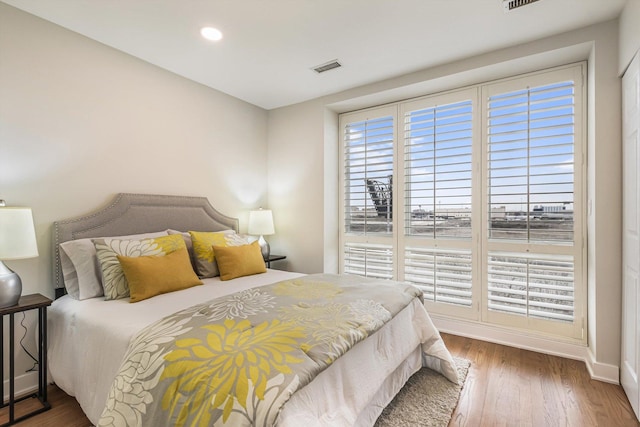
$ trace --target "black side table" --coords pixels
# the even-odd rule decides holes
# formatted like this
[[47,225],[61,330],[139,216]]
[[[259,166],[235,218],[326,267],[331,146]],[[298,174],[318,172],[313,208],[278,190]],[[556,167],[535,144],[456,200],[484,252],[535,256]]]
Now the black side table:
[[286,256],[282,255],[269,255],[269,258],[266,260],[267,268],[271,268],[271,262],[273,261],[277,261],[286,259]]
[[[52,407],[47,400],[47,316],[46,309],[53,301],[40,294],[32,294],[21,297],[18,304],[10,307],[0,308],[0,382],[1,380],[0,393],[4,396],[4,361],[4,333],[3,326],[4,316],[9,315],[10,324],[9,329],[9,399],[6,403],[3,397],[0,409],[9,406],[9,421],[1,425],[0,427],[9,426],[32,416],[48,410]],[[38,309],[38,383],[38,392],[15,399],[15,357],[14,317],[15,313],[23,312],[34,309]],[[30,398],[37,398],[43,406],[15,419],[15,403]]]

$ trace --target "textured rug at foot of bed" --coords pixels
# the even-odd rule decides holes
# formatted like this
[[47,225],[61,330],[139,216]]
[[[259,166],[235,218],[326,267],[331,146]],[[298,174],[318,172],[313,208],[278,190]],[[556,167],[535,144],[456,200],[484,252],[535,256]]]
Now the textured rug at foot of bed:
[[460,385],[453,384],[441,375],[427,368],[423,368],[412,376],[392,401],[383,411],[376,423],[375,427],[423,426],[446,427],[458,402],[461,390],[465,382],[470,364],[468,360],[460,358],[454,358],[458,371]]

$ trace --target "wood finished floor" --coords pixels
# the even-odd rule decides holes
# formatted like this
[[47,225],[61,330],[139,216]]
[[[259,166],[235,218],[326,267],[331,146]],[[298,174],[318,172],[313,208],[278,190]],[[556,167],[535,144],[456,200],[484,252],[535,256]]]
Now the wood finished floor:
[[[443,334],[445,342],[453,355],[469,359],[472,363],[458,406],[454,412],[450,426],[527,426],[537,427],[568,426],[584,427],[593,426],[615,427],[640,426],[621,387],[597,381],[591,380],[584,363],[538,353],[451,335]],[[89,427],[90,423],[74,399],[53,385],[48,388],[51,410],[19,423],[19,427]],[[0,424],[7,421],[7,407],[0,411]],[[33,405],[33,399],[22,402],[23,410],[29,410],[28,405]]]

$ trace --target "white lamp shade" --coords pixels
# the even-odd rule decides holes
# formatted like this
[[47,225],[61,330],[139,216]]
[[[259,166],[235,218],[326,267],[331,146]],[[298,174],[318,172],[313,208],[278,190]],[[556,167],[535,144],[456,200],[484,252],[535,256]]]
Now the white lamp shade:
[[275,233],[272,212],[271,210],[265,210],[262,209],[258,210],[250,211],[249,216],[248,234],[253,235],[271,235]]
[[31,209],[22,207],[0,207],[0,260],[12,260],[37,257],[38,252],[33,219]]

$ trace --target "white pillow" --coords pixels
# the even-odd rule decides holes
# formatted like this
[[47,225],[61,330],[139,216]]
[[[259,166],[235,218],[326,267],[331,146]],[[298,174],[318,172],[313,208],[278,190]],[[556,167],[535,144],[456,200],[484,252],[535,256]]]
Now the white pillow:
[[67,294],[75,299],[79,299],[79,288],[77,271],[72,262],[66,253],[63,249],[61,243],[59,253],[60,262],[63,276],[63,282],[66,289]]
[[[104,292],[101,279],[101,272],[97,257],[96,251],[92,239],[86,238],[84,239],[72,240],[60,244],[60,259],[65,287],[68,293],[72,298],[80,300],[103,296]],[[104,237],[105,240],[110,240],[115,238],[122,239],[130,239],[153,238],[167,235],[166,231],[125,236]]]

